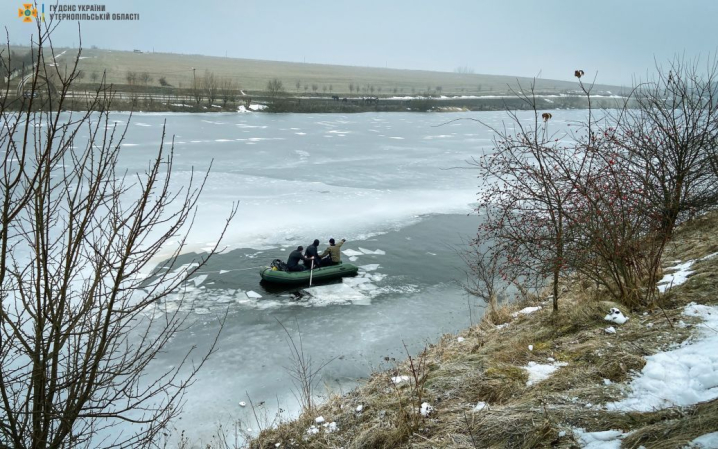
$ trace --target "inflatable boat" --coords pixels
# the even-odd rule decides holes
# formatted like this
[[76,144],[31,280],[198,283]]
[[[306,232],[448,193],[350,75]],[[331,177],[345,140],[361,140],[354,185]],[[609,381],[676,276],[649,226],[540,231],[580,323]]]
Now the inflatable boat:
[[316,283],[346,276],[351,276],[356,275],[358,271],[358,267],[352,264],[344,263],[314,269],[312,274],[309,269],[304,271],[294,272],[281,271],[268,266],[260,268],[260,274],[263,281],[276,284],[293,285],[309,284],[311,274],[312,279],[312,283]]

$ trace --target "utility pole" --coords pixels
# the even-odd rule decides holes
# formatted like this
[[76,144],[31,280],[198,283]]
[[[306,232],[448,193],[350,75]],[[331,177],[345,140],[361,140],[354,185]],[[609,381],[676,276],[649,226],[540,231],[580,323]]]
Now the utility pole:
[[196,72],[195,74],[196,69],[194,67],[192,68],[193,72],[193,91],[192,96],[193,94],[196,98],[197,93],[196,78]]

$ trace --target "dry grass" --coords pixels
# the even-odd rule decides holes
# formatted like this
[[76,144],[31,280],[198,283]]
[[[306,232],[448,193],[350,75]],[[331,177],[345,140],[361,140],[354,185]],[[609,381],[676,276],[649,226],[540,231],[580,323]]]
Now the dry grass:
[[[524,87],[530,83],[531,79],[509,76],[470,74],[349,66],[258,60],[164,53],[143,53],[85,48],[78,68],[88,75],[84,81],[89,82],[89,76],[93,73],[101,74],[106,70],[108,83],[123,85],[127,83],[125,78],[128,71],[148,72],[153,79],[151,85],[158,86],[158,78],[163,77],[173,86],[192,87],[194,82],[193,76],[200,77],[208,70],[223,79],[233,79],[246,91],[264,91],[270,79],[279,78],[289,93],[311,94],[312,90],[305,91],[304,85],[319,84],[318,92],[323,93],[322,87],[332,85],[332,92],[325,95],[349,95],[349,83],[355,86],[382,88],[382,92],[375,91],[372,95],[393,95],[393,88],[401,89],[400,95],[418,94],[441,85],[443,95],[470,94],[496,95],[509,93],[507,85],[515,86],[518,79]],[[577,87],[575,81],[564,81],[539,79],[536,84],[539,90],[550,93],[562,92],[568,90],[575,91]],[[67,52],[57,59],[59,65],[70,64],[77,50],[58,48],[55,53]],[[622,89],[617,86],[597,85],[596,90],[618,92]],[[27,48],[13,46],[13,51],[26,52]],[[302,83],[298,92],[295,85],[297,81]],[[367,92],[361,95],[371,95]]]
[[[342,397],[336,397],[320,408],[319,413],[329,420],[335,420],[340,431],[309,436],[305,433],[312,420],[305,416],[262,434],[252,447],[273,447],[278,442],[284,447],[343,448],[485,448],[577,447],[577,443],[570,429],[580,427],[592,432],[613,429],[632,432],[623,442],[624,447],[678,448],[695,438],[718,429],[718,400],[691,407],[667,409],[645,413],[619,413],[606,411],[601,405],[614,400],[623,390],[622,385],[645,366],[645,357],[684,341],[690,336],[691,326],[674,326],[680,321],[690,324],[695,321],[681,315],[682,309],[688,302],[717,303],[718,261],[717,257],[695,263],[696,273],[687,282],[659,298],[660,308],[632,312],[629,321],[610,334],[604,330],[611,324],[602,320],[609,308],[617,306],[579,283],[567,281],[557,314],[550,311],[550,298],[534,299],[526,303],[507,306],[461,334],[462,342],[453,335],[446,335],[426,351],[426,380],[423,397],[437,409],[427,418],[419,417],[407,426],[414,392],[410,384],[400,389],[392,386],[390,376],[409,373],[405,362],[392,372],[374,374],[365,385]],[[695,259],[718,251],[718,214],[713,213],[679,228],[666,261]],[[531,386],[526,385],[528,375],[524,367],[528,362],[545,363],[550,358],[567,364],[547,379]],[[529,315],[516,314],[523,306],[541,304],[544,309]],[[473,410],[479,401],[488,405],[481,410]],[[361,413],[355,412],[358,404],[365,406]]]

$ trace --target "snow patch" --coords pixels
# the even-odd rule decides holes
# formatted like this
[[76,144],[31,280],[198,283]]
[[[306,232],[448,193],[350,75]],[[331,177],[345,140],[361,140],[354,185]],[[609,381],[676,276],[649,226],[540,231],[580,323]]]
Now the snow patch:
[[515,318],[519,316],[519,314],[522,314],[527,315],[535,312],[541,309],[543,307],[539,306],[535,306],[537,307],[527,307],[517,312],[512,313],[512,316]]
[[569,365],[565,362],[557,362],[549,364],[541,364],[531,361],[524,369],[529,373],[529,378],[527,382],[527,386],[529,386],[542,381],[546,379],[552,375],[558,368]]
[[693,440],[688,444],[687,448],[698,449],[705,449],[718,448],[718,432],[712,432],[699,437]]
[[392,377],[391,379],[394,384],[397,385],[401,383],[406,382],[410,380],[410,377],[405,375],[401,376]]
[[627,435],[618,430],[613,430],[594,432],[587,432],[582,428],[572,429],[575,437],[584,449],[619,449],[621,446],[621,440]]
[[432,406],[427,402],[422,402],[420,412],[423,417],[427,417],[434,411],[434,407]]
[[484,402],[479,401],[473,409],[474,413],[475,412],[481,411],[487,407],[487,404]]
[[691,303],[684,309],[683,316],[703,318],[704,322],[696,326],[701,331],[685,342],[677,349],[656,354],[646,358],[646,363],[639,376],[629,384],[630,394],[620,401],[606,404],[607,410],[626,411],[652,411],[674,406],[688,406],[718,398],[718,353],[715,349],[718,345],[718,306],[708,306]]
[[[685,283],[689,276],[695,272],[689,269],[695,262],[695,260],[690,260],[671,267],[666,268],[667,271],[676,271],[673,273],[666,274],[658,283],[657,287],[659,292],[663,293],[671,288]],[[705,257],[708,258],[713,255]]]
[[[604,320],[612,322],[619,324],[624,324],[629,318],[623,315],[623,313],[617,308],[611,308],[608,313],[604,318]],[[615,333],[615,328],[614,331]]]

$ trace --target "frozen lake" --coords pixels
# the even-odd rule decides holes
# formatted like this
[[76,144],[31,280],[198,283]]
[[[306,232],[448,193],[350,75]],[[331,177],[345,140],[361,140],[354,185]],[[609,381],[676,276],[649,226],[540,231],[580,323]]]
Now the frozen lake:
[[[498,112],[454,114],[374,113],[351,115],[190,114],[134,114],[124,145],[121,164],[131,171],[142,170],[158,148],[162,124],[166,119],[168,136],[175,135],[174,181],[181,184],[189,178],[190,169],[205,170],[214,159],[213,169],[203,195],[189,249],[200,253],[214,243],[233,201],[239,201],[239,211],[224,240],[225,252],[212,260],[187,288],[194,305],[183,304],[195,323],[188,332],[178,335],[152,369],[157,371],[174,364],[193,345],[206,348],[218,330],[215,316],[228,310],[228,318],[216,352],[189,390],[183,416],[175,425],[193,439],[208,438],[218,426],[249,415],[238,402],[264,402],[267,413],[273,416],[278,406],[295,415],[298,407],[287,371],[289,351],[279,320],[294,332],[300,328],[306,351],[317,364],[336,357],[322,372],[321,392],[347,390],[376,369],[394,366],[391,358],[402,359],[404,342],[414,353],[443,333],[459,331],[478,319],[482,309],[461,290],[462,264],[455,251],[475,233],[480,219],[471,212],[478,188],[476,173],[466,163],[491,148],[491,133],[475,121],[446,122],[459,117],[473,117],[498,127],[506,114]],[[261,285],[257,267],[286,256],[295,247],[320,238],[322,251],[330,237],[347,239],[343,259],[361,266],[360,276],[312,289],[313,298],[294,300],[290,290],[268,290]],[[553,121],[560,123],[581,117],[581,112],[555,111]],[[170,297],[160,308],[179,308]],[[122,124],[129,115],[117,113],[112,118]]]

